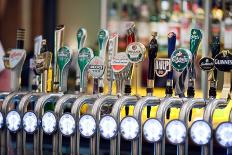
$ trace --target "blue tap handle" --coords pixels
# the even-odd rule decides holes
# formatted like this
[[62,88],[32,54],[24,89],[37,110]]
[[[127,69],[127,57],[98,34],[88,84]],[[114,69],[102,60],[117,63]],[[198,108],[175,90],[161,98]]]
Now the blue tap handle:
[[[176,42],[176,34],[174,32],[170,32],[168,35],[168,58],[171,58],[171,56],[174,50],[175,50]],[[168,77],[166,77],[170,80],[172,80],[173,76],[173,71],[172,70],[168,73]]]

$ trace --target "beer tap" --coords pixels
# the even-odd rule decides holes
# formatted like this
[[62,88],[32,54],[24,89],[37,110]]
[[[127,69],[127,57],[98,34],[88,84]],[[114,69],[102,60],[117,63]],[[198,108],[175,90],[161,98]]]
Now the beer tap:
[[[20,88],[21,78],[21,73],[24,61],[25,61],[26,56],[26,52],[24,49],[25,30],[23,29],[17,29],[16,44],[16,48],[9,51],[6,54],[3,58],[4,64],[6,68],[11,70],[11,85],[10,87],[12,92],[7,96],[3,102],[1,107],[1,111],[2,115],[6,116],[6,127],[4,127],[0,134],[1,134],[1,155],[7,154],[9,149],[13,146],[10,142],[12,140],[10,140],[12,136],[16,136],[12,133],[16,133],[16,132],[21,129],[21,118],[19,114],[15,109],[17,109],[18,105],[18,104],[21,99],[26,93],[27,92],[18,92]],[[13,118],[14,119],[15,117],[15,122],[9,121]]]
[[113,58],[118,52],[118,34],[116,33],[114,33],[110,35],[108,49],[108,56],[107,71],[108,88],[108,94],[111,95],[112,93],[112,89],[114,79],[115,81],[115,76],[111,65],[111,61]]
[[[32,88],[33,91],[37,92],[41,91],[40,85],[41,79],[40,75],[36,73],[35,68],[35,59],[30,60],[32,61],[32,67],[31,67],[34,73],[33,75]],[[38,57],[39,53],[40,55],[40,51],[42,44],[42,36],[40,35],[41,36],[36,36],[34,40],[34,57]]]
[[59,74],[58,61],[57,56],[58,58],[58,52],[61,47],[63,47],[64,38],[64,34],[65,26],[63,25],[59,25],[56,27],[55,34],[55,38],[54,53],[53,70],[53,78],[54,76],[53,83],[53,90],[54,92],[58,92],[59,88]]
[[[144,97],[139,100],[136,104],[134,110],[134,117],[137,119],[141,130],[137,139],[134,139],[132,142],[132,154],[135,155],[141,155],[142,153],[142,139],[143,133],[142,116],[142,112],[145,106],[147,106],[148,114],[150,111],[149,109],[148,111],[148,106],[155,106],[159,104],[161,100],[154,96],[152,96],[153,92],[154,84],[154,63],[155,59],[157,56],[158,49],[158,45],[156,37],[157,37],[157,33],[155,32],[156,33],[152,34],[153,37],[148,46],[148,60],[149,60],[148,64],[148,68],[147,87],[147,96]],[[147,123],[152,122],[157,120],[153,118],[151,118],[146,121]],[[163,133],[163,127],[161,126],[162,129],[161,129]],[[159,135],[159,132],[154,132],[154,133],[158,133]],[[157,130],[158,131],[158,128],[156,128]],[[155,126],[158,127],[160,126]]]
[[[170,143],[177,144],[183,143],[184,139],[182,138],[186,136],[187,129],[183,122],[178,120],[173,120],[166,125],[166,127],[165,131],[161,140],[156,143],[155,144],[155,154],[165,154],[165,138],[166,136]],[[181,48],[174,50],[171,56],[171,61],[172,67],[177,73],[177,74],[181,75],[183,71],[187,68],[192,60],[192,55],[190,51],[186,49]],[[181,108],[184,103],[189,99],[185,98],[181,98],[167,97],[162,100],[157,110],[156,117],[162,124],[165,128],[165,120],[167,112],[170,108],[175,107]],[[173,130],[178,131],[176,130],[180,131],[179,134],[172,132]],[[166,91],[166,93],[171,93],[171,91]],[[176,82],[180,82],[181,81],[176,80]],[[167,80],[167,85],[169,85],[168,81]],[[173,49],[175,48],[171,48],[169,49]],[[178,94],[181,96],[183,95]],[[175,77],[178,78],[180,77]],[[177,83],[175,84],[178,85]],[[178,139],[176,138],[179,137]]]
[[[216,99],[211,100],[211,102],[210,103],[206,105],[203,117],[203,121],[204,123],[209,125],[210,128],[213,124],[213,117],[214,111],[218,108],[223,108],[227,106],[228,101],[227,99],[228,95],[225,95],[226,98]],[[216,55],[214,59],[214,64],[216,69],[225,72],[230,72],[231,70],[231,65],[229,62],[231,61],[232,55],[229,51],[227,51],[223,50],[223,51]],[[209,129],[210,130],[209,132],[208,140],[206,144],[201,146],[202,148],[202,154],[205,155],[212,155],[213,153],[213,138],[211,138],[212,134],[210,134],[211,131],[212,133],[212,128],[211,130]],[[190,131],[194,129],[194,124],[191,125]],[[197,122],[194,122],[196,127],[198,125]]]
[[99,52],[95,52],[93,57],[88,66],[89,66],[89,72],[92,76],[94,79],[93,94],[95,94],[99,92],[100,94],[103,93],[103,77],[105,70],[105,58],[106,48],[108,41],[109,37],[109,33],[107,30],[103,29],[101,29],[98,34]]
[[[125,96],[123,96],[116,101],[113,106],[111,113],[112,118],[114,118],[119,126],[119,134],[111,139],[110,142],[110,149],[111,147],[110,154],[112,155],[116,154],[120,154],[120,142],[121,136],[126,140],[132,141],[133,139],[137,138],[139,130],[139,126],[138,122],[133,116],[129,116],[125,117],[121,120],[120,114],[123,107],[125,106],[126,110],[126,116],[129,111],[129,105],[133,105],[134,106],[138,99],[138,97],[130,95],[131,91],[130,79],[127,77],[131,77],[132,71],[131,67],[132,67],[131,65],[129,69],[126,68],[123,70],[127,69],[129,74],[126,78],[125,89]],[[133,42],[134,40],[134,33],[133,33],[128,36],[128,42],[131,42],[130,43],[127,47],[126,51],[126,55],[130,63],[136,65],[143,60],[144,54],[144,53],[146,49],[144,45],[138,42]],[[128,130],[127,126],[128,127],[130,128]],[[128,133],[129,131],[129,135],[128,137]],[[129,31],[130,33],[130,28]]]
[[[111,61],[113,57],[117,54],[118,44],[118,33],[114,33],[110,35],[108,50],[107,74],[108,86],[108,95],[104,95],[95,101],[92,107],[91,113],[94,117],[100,129],[96,130],[96,134],[93,135],[90,140],[90,154],[95,155],[99,155],[100,151],[100,137],[102,137],[105,139],[109,140],[115,136],[116,136],[118,130],[117,129],[117,125],[115,119],[108,115],[110,111],[108,109],[111,109],[111,106],[115,103],[118,98],[118,96],[116,96],[112,95],[112,86],[114,79],[116,79],[114,76],[114,72],[111,65]],[[103,124],[108,123],[112,124],[112,126],[105,125]],[[107,108],[107,111],[103,109],[103,108]]]
[[75,59],[74,57],[76,68],[76,79],[75,92],[78,93],[80,92],[80,70],[79,65],[77,61],[77,56],[81,48],[83,48],[87,37],[87,32],[85,28],[80,28],[79,30],[78,28],[77,35],[77,51]]

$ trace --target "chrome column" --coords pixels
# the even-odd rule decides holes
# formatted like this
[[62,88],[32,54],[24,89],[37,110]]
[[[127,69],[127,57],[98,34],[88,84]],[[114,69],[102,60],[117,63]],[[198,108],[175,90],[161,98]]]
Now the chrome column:
[[[11,93],[7,96],[6,97],[4,101],[3,100],[2,111],[3,115],[7,116],[5,115],[11,110],[15,108],[15,105],[12,105],[16,103],[13,103],[14,99],[19,98],[19,99],[23,97],[26,93],[24,92],[14,92],[12,93]],[[9,131],[5,128],[3,128],[3,130],[1,132],[1,155],[4,155],[8,153],[8,149],[10,142],[11,135]],[[19,152],[17,152],[17,154],[22,154]]]
[[[187,99],[183,98],[182,99],[180,98],[176,98],[170,97],[172,98],[169,98],[162,100],[157,110],[156,117],[156,118],[160,120],[163,125],[165,126],[165,122],[166,114],[168,110],[169,109],[173,107],[181,107],[183,104]],[[155,144],[155,151],[156,155],[165,155],[165,132],[162,139],[163,140]]]
[[[201,108],[205,106],[206,106],[206,100],[204,99],[200,99],[200,98],[198,99],[191,99],[185,102],[182,106],[180,110],[179,116],[179,120],[183,121],[184,122],[187,127],[188,125],[188,121],[190,114],[191,110],[194,108]],[[188,136],[186,136],[186,138],[184,144],[181,144],[176,147],[178,147],[177,151],[178,149],[178,155],[188,155]],[[188,135],[188,129],[187,131],[187,135]]]
[[[66,107],[67,108],[69,105],[71,109],[71,107],[75,101],[80,95],[79,95],[65,94],[67,95],[63,95],[56,103],[55,108],[54,110],[57,117],[60,118]],[[57,132],[53,134],[52,138],[53,154],[56,155],[61,153],[62,155],[62,134],[59,132]],[[72,152],[71,154],[73,154]]]
[[[59,93],[52,93],[44,95],[43,96],[39,98],[35,107],[34,113],[35,112],[38,118],[41,118],[44,112],[44,108],[47,102],[50,101],[56,102],[63,94]],[[43,146],[42,147],[43,143],[43,132],[41,128],[39,128],[38,133],[37,131],[34,135],[34,155],[41,155],[43,154],[42,150]]]
[[[205,121],[212,125],[213,121],[213,116],[215,109],[225,107],[227,104],[227,100],[225,99],[216,99],[212,100],[209,104],[208,103],[205,109],[203,118],[204,120]],[[213,138],[212,138],[209,143],[210,144],[208,144],[204,146],[202,146],[201,154],[204,155],[213,155]]]
[[[92,110],[92,114],[95,118],[98,125],[101,117],[101,108],[105,105],[111,105],[115,103],[118,98],[117,96],[109,95],[105,96],[103,96],[96,100],[93,105]],[[100,153],[100,134],[99,130],[97,130],[95,135],[91,138],[90,143],[90,152],[91,150],[90,154],[93,155],[99,155]]]
[[[41,93],[29,93],[22,97],[22,98],[19,104],[19,112],[22,117],[27,110],[29,104],[31,100],[38,100],[38,98],[43,94]],[[21,131],[17,133],[17,144],[18,148],[17,149],[19,150],[21,154],[26,155],[27,153],[25,148],[26,146],[26,132],[22,129]]]
[[[83,105],[86,104],[91,104],[100,96],[96,95],[83,95],[76,99],[76,100],[73,104],[72,109],[71,107],[71,112],[76,120],[78,121],[80,119],[81,113],[80,111]],[[71,137],[71,151],[73,154],[80,155],[80,134],[77,128],[75,133],[74,131],[74,133]]]
[[[130,105],[135,105],[135,103],[136,103],[138,99],[137,96],[124,96],[120,98],[115,102],[115,103],[112,109],[111,115],[116,119],[118,125],[120,122],[120,113],[123,106]],[[110,155],[120,155],[120,139],[121,137],[119,133],[115,138],[111,139],[110,144]]]
[[[137,120],[138,120],[140,127],[140,129],[143,129],[142,128],[142,118],[141,120],[142,116],[142,112],[145,106],[153,106],[160,105],[158,104],[162,101],[156,97],[152,96],[147,96],[142,98],[136,103],[134,110],[134,115]],[[138,138],[132,141],[132,154],[135,155],[142,155],[142,130],[141,130],[140,130],[140,134],[139,134]]]

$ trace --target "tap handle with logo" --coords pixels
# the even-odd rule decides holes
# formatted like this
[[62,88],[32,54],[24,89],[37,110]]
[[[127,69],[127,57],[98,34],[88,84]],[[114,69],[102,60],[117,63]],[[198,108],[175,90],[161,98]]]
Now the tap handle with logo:
[[79,52],[82,47],[83,49],[87,36],[87,32],[85,28],[79,28],[76,35],[77,41],[77,52],[75,56],[74,54],[75,59],[74,57],[76,69],[76,80],[75,91],[77,94],[80,90],[80,72],[79,65],[77,61],[78,61],[77,58],[78,52]]
[[66,46],[64,46],[59,49],[57,59],[58,65],[60,72],[59,70],[60,75],[59,80],[59,91],[66,92],[67,90],[67,86],[68,74],[69,68],[71,64],[72,53],[70,48]]

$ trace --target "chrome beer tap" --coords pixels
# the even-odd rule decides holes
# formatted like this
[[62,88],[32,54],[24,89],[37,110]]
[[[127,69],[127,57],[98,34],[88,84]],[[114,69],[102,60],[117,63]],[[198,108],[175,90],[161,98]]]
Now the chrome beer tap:
[[[155,32],[153,35],[153,37],[148,46],[148,61],[149,59],[148,68],[147,87],[147,96],[144,97],[139,100],[136,104],[134,110],[134,116],[138,121],[140,128],[140,132],[138,138],[134,139],[132,142],[132,154],[135,155],[142,155],[142,140],[143,134],[142,127],[143,129],[142,120],[142,112],[145,106],[155,106],[159,104],[160,103],[160,99],[156,98],[158,97],[153,96],[154,80],[154,67],[155,67],[154,63],[155,59],[157,56],[158,49],[158,45],[156,37],[157,37],[157,33]],[[147,109],[148,111],[148,108]]]
[[[4,64],[6,68],[11,70],[11,87],[10,85],[11,93],[7,96],[6,96],[4,101],[3,102],[1,107],[1,111],[4,116],[6,116],[6,127],[4,127],[0,134],[1,134],[1,153],[2,155],[7,154],[9,150],[16,152],[17,152],[18,145],[17,147],[16,145],[16,151],[12,150],[11,137],[16,136],[11,133],[16,133],[21,127],[21,119],[19,113],[14,109],[18,109],[18,104],[21,99],[26,93],[27,92],[18,92],[20,88],[21,80],[21,74],[23,65],[26,58],[26,52],[24,49],[25,30],[23,29],[17,29],[16,44],[16,48],[9,51],[6,54],[3,58]],[[18,121],[13,122],[8,119],[13,118],[16,116]]]

